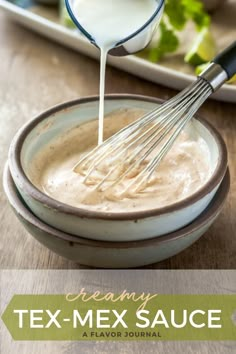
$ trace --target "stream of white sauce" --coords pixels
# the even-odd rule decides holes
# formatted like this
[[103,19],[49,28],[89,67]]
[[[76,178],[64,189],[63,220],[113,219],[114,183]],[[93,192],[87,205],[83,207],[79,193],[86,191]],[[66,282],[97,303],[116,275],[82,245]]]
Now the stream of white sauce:
[[99,120],[98,143],[100,145],[103,141],[104,111],[105,78],[107,55],[109,50],[115,47],[117,43],[131,35],[144,25],[151,17],[154,13],[158,4],[158,0],[74,0],[73,5],[73,11],[78,21],[82,26],[94,39],[100,50],[100,89]]

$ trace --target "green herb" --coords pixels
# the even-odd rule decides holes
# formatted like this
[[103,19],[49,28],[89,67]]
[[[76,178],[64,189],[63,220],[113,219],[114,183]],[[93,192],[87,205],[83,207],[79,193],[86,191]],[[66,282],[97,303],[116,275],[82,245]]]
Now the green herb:
[[158,42],[158,47],[150,47],[148,50],[148,59],[153,62],[155,62],[159,61],[164,54],[164,53],[168,53],[175,52],[177,49],[179,45],[179,40],[178,38],[173,31],[166,26],[165,22],[160,23],[160,38]]
[[193,21],[196,26],[196,31],[201,31],[202,29],[210,26],[210,19],[209,15],[205,12],[203,4],[200,0],[166,0],[165,11],[160,26],[160,35],[158,41],[153,45],[147,50],[148,59],[151,61],[156,62],[162,58],[166,54],[175,52],[178,48],[179,45],[178,32],[183,30],[188,22],[189,21]]

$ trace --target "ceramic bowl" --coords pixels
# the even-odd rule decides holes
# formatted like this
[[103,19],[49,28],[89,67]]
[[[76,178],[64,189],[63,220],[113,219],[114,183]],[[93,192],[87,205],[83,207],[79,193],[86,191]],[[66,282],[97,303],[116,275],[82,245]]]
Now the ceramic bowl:
[[[46,144],[60,134],[74,127],[97,117],[98,107],[98,97],[90,97],[62,104],[46,111],[25,125],[15,136],[10,147],[9,156],[9,165],[12,176],[17,187],[25,202],[37,217],[46,223],[64,232],[96,240],[111,241],[129,241],[145,239],[163,235],[179,229],[188,224],[198,217],[211,201],[220,185],[227,168],[227,153],[225,145],[221,137],[213,127],[203,119],[195,118],[191,121],[191,129],[197,130],[200,135],[204,138],[209,147],[212,174],[208,181],[196,192],[187,198],[166,207],[144,211],[116,213],[102,212],[76,208],[62,203],[49,197],[35,187],[28,178],[28,171],[36,153]],[[105,114],[121,108],[136,108],[150,111],[161,102],[156,99],[142,96],[128,95],[106,95]]]
[[195,242],[204,234],[220,213],[228,193],[230,183],[229,172],[227,172],[220,187],[212,201],[206,210],[192,223],[178,231],[162,236],[153,238],[148,240],[133,242],[114,242],[96,241],[70,235],[45,224],[36,217],[26,206],[16,188],[7,166],[4,173],[4,188],[8,199],[15,213],[28,232],[41,243],[54,252],[66,258],[84,265],[103,268],[127,268],[138,267],[158,262],[177,254]]

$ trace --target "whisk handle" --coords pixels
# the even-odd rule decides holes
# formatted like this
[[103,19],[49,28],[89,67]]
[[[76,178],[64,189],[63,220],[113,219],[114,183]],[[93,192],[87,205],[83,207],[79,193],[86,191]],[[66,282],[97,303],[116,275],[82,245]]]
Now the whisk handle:
[[216,57],[213,61],[215,64],[219,64],[225,71],[227,74],[229,80],[235,73],[236,75],[236,42],[235,40],[232,44]]

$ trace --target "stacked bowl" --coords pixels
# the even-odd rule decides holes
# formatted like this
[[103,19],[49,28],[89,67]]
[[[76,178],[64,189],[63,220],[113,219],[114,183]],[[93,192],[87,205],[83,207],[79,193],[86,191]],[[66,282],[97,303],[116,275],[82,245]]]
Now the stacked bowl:
[[[197,117],[193,118],[192,126],[205,141],[209,147],[211,166],[211,175],[204,185],[191,195],[184,199],[166,207],[141,211],[125,213],[118,213],[95,211],[72,207],[52,198],[45,194],[32,184],[28,175],[31,164],[38,151],[55,138],[72,128],[91,120],[97,116],[98,106],[98,97],[88,97],[56,106],[30,121],[15,136],[10,147],[9,157],[4,174],[4,188],[8,199],[15,213],[28,232],[40,242],[51,250],[64,257],[84,265],[105,268],[127,268],[143,266],[163,260],[176,254],[188,247],[202,236],[218,216],[224,204],[229,190],[230,180],[227,165],[227,151],[223,140],[217,131],[206,121]],[[156,99],[142,96],[128,95],[106,95],[106,114],[121,108],[151,110],[161,102]]]

